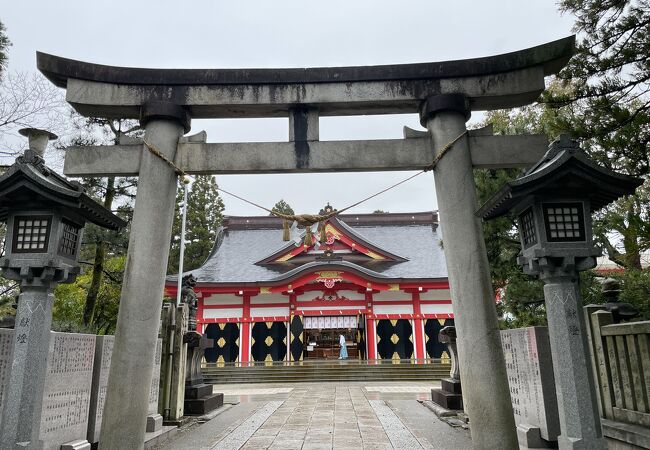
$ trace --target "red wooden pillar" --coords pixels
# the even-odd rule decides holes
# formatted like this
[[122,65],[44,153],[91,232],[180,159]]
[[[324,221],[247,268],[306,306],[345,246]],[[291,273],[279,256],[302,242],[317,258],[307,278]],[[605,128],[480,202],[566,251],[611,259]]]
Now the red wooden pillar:
[[204,319],[204,301],[203,294],[199,291],[198,295],[197,322],[197,331],[202,334],[206,333],[205,332],[205,324],[203,323]]
[[415,349],[415,358],[426,358],[423,325],[421,316],[420,295],[419,291],[413,291],[412,296],[414,319],[414,327]]
[[372,304],[372,292],[366,292],[365,297],[367,309],[366,324],[366,333],[367,353],[367,357],[369,360],[373,360],[377,358],[376,348],[375,337],[376,332],[374,324],[374,320],[370,318],[373,313]]
[[241,337],[240,341],[241,351],[241,363],[248,363],[250,360],[250,331],[251,327],[250,316],[250,294],[245,293],[243,296],[243,302],[242,319],[240,335]]
[[[292,337],[291,329],[291,325],[293,321],[293,318],[295,314],[296,306],[296,302],[297,296],[293,291],[289,291],[289,320],[287,324],[287,346],[286,361],[290,362],[293,360],[292,358],[290,346],[291,346],[291,335]],[[302,357],[299,359],[302,360]]]

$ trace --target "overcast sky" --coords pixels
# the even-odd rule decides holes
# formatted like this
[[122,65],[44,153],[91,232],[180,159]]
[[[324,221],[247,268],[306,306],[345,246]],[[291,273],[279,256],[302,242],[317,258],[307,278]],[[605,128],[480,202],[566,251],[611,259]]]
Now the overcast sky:
[[[9,53],[9,70],[35,71],[35,54],[37,50],[69,58],[110,65],[145,67],[176,68],[301,67],[390,64],[427,62],[487,56],[526,48],[570,35],[573,18],[559,13],[552,0],[438,1],[330,0],[326,1],[238,0],[185,1],[157,0],[94,2],[85,0],[37,1],[6,1],[0,15],[12,44]],[[382,173],[219,176],[217,182],[226,189],[270,207],[282,197],[299,213],[316,213],[327,201],[339,209],[407,176],[409,172]],[[321,118],[320,140],[401,138],[403,125],[421,129],[416,115]],[[193,120],[191,134],[206,129],[209,142],[277,141],[288,139],[288,121],[284,119],[238,119],[234,120]],[[436,209],[432,175],[428,173],[352,210],[361,213],[380,209],[392,212],[410,212]],[[227,215],[259,215],[262,211],[224,195]],[[475,114],[471,121],[481,120],[480,114]]]

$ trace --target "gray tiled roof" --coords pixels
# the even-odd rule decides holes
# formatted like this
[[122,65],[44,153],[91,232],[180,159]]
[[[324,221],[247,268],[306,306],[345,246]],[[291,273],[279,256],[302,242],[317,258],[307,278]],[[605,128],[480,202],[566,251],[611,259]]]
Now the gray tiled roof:
[[[287,245],[282,240],[282,231],[278,229],[225,229],[221,230],[218,238],[221,242],[216,247],[203,266],[191,272],[198,279],[199,283],[245,283],[271,281],[300,266],[292,263],[265,265],[254,264]],[[406,258],[406,261],[388,264],[370,261],[366,263],[345,263],[360,268],[367,273],[375,273],[379,277],[430,279],[447,278],[447,273],[443,251],[440,244],[440,237],[433,224],[399,225],[382,224],[369,226],[354,226],[353,230],[378,247]],[[171,281],[176,277],[167,277]]]

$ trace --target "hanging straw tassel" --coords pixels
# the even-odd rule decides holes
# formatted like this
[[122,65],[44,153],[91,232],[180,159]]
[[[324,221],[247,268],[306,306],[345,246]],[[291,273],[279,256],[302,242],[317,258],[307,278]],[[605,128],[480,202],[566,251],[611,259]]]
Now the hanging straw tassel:
[[307,225],[305,228],[306,233],[305,236],[304,240],[304,244],[309,247],[313,245],[313,241],[312,237],[311,226]]
[[290,241],[290,230],[289,221],[285,219],[283,221],[283,241]]
[[325,222],[320,222],[320,233],[319,242],[323,244],[327,242],[326,226]]

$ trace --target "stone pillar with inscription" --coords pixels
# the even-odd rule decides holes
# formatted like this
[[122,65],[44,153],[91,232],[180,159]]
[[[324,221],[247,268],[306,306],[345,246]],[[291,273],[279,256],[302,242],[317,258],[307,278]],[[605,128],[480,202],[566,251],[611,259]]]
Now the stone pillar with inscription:
[[0,449],[7,450],[22,447],[29,448],[39,441],[43,395],[49,349],[52,308],[54,297],[48,285],[44,286],[36,286],[22,285],[17,308],[13,350],[13,362],[8,387],[3,400],[3,416],[0,432],[2,438]]
[[584,316],[580,313],[582,304],[578,280],[578,273],[573,265],[551,264],[549,258],[546,265],[540,265],[540,279],[544,281],[544,291],[547,315],[549,336],[553,358],[553,363],[559,414],[562,433],[558,438],[559,448],[564,449],[605,449],[606,445],[602,433],[593,376],[589,359],[586,334],[580,330],[585,330]]

